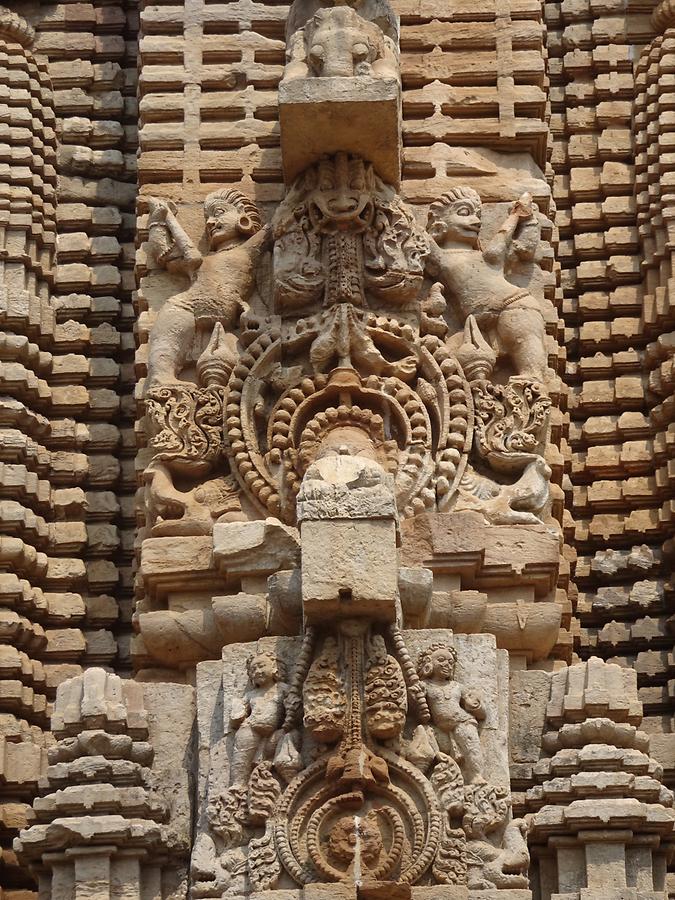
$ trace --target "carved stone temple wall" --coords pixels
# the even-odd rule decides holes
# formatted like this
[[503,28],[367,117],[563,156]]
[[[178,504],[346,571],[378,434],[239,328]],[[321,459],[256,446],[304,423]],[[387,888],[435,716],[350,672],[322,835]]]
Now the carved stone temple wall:
[[673,643],[675,472],[675,3],[671,0],[234,0],[47,2],[20,0],[0,9],[0,896],[13,900],[662,900],[675,897],[675,657]]

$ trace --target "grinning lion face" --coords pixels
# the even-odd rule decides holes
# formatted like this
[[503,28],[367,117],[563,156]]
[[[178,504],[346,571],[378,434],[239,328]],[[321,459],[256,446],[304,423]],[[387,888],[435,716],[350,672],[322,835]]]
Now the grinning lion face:
[[371,811],[365,817],[355,816],[344,816],[337,820],[329,834],[327,849],[330,856],[341,863],[350,864],[358,853],[361,862],[371,868],[378,860],[383,848],[382,839],[375,812]]
[[308,213],[314,227],[325,233],[340,231],[362,232],[372,223],[374,213],[374,205],[372,197],[373,179],[372,168],[358,158],[351,158],[345,153],[338,153],[334,158],[320,161],[316,167],[314,183],[307,196]]

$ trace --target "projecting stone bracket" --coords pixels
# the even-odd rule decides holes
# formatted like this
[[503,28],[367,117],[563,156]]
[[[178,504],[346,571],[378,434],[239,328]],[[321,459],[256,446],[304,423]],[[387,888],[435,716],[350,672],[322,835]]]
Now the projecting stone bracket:
[[300,78],[281,82],[279,89],[279,110],[284,180],[289,184],[306,169],[324,156],[343,151],[360,157],[372,163],[378,175],[386,182],[398,187],[400,183],[401,105],[399,81],[394,78],[360,77]]
[[[300,568],[300,548],[297,530],[273,518],[257,521],[215,524],[213,535],[151,538],[143,542],[141,556],[145,599],[137,608],[135,622],[138,632],[133,638],[132,653],[137,667],[161,665],[174,669],[193,665],[200,660],[217,657],[225,644],[240,640],[251,640],[266,633],[295,634],[300,628],[300,610],[284,600],[275,604],[275,589],[285,597],[290,591],[284,587],[283,573]],[[268,599],[268,579],[271,575],[276,578]]]

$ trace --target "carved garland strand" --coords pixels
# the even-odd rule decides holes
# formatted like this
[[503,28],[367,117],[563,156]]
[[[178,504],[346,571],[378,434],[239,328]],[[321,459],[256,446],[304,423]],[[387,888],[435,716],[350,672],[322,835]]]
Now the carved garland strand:
[[[474,420],[474,406],[471,390],[456,359],[442,342],[435,339],[427,339],[429,348],[442,373],[448,393],[450,419],[447,426],[447,436],[437,458],[436,477],[436,491],[440,509],[453,497],[467,464],[473,438]],[[435,344],[435,349],[431,350],[431,344]]]
[[234,368],[230,380],[225,422],[230,451],[233,457],[233,467],[248,490],[261,505],[273,515],[281,516],[281,503],[278,491],[270,475],[262,469],[261,461],[255,460],[251,447],[257,447],[257,442],[242,419],[243,395],[246,390],[247,401],[252,401],[250,384],[246,384],[254,368],[262,362],[280,353],[279,332],[277,328],[262,334],[251,343]]
[[302,689],[311,664],[316,635],[314,626],[307,626],[304,633],[301,648],[291,677],[289,689],[286,699],[286,714],[283,726],[285,732],[289,732],[299,725],[302,712]]
[[410,697],[415,708],[420,722],[425,724],[431,721],[431,717],[424,689],[404,640],[400,629],[395,623],[388,628],[396,651],[397,656],[402,668]]

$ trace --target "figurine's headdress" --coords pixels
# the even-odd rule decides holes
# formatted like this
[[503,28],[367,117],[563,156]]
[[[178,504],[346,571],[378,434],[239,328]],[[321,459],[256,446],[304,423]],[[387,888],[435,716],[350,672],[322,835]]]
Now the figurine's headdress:
[[240,213],[238,227],[242,234],[249,236],[262,229],[262,219],[257,206],[253,201],[237,189],[231,188],[226,188],[211,193],[206,198],[204,202],[205,216],[208,217],[215,206],[229,204],[235,207]]
[[275,680],[278,682],[284,680],[285,674],[285,667],[282,661],[274,654],[269,651],[264,650],[253,653],[246,659],[246,668],[249,679],[251,674],[251,665],[255,659],[261,656],[266,656],[274,661],[275,667]]
[[480,210],[482,203],[480,196],[476,190],[467,186],[461,186],[453,188],[439,197],[439,198],[432,202],[429,208],[428,219],[428,227],[432,226],[442,218],[443,214],[447,207],[459,201],[467,201]]
[[447,643],[439,642],[435,642],[420,652],[417,662],[417,672],[420,678],[425,678],[429,677],[433,674],[434,664],[432,658],[433,653],[438,650],[445,650],[451,658],[453,663],[453,671],[457,661],[457,653],[454,647]]

